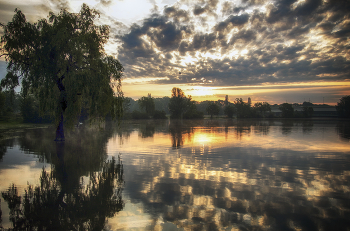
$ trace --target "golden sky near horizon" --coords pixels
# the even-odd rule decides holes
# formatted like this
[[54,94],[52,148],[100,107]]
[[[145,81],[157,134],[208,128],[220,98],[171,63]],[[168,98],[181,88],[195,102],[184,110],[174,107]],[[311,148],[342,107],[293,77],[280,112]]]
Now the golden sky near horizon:
[[[85,3],[101,12],[99,22],[111,26],[110,40],[105,47],[106,52],[118,58],[125,68],[123,83],[124,96],[136,99],[151,93],[153,97],[170,96],[172,87],[178,87],[197,101],[223,99],[228,94],[231,101],[237,98],[252,98],[252,102],[263,101],[274,103],[310,101],[314,103],[336,104],[342,96],[350,94],[350,50],[350,4],[347,0],[338,2],[327,0],[257,1],[244,0],[240,1],[202,0],[91,0],[48,0],[8,1],[0,0],[1,11],[0,22],[5,24],[10,21],[16,7],[22,10],[29,21],[33,22],[48,15],[49,11],[58,13],[60,9],[65,8],[73,12],[79,12],[81,5]],[[2,61],[0,65],[0,78],[6,74],[6,64]]]

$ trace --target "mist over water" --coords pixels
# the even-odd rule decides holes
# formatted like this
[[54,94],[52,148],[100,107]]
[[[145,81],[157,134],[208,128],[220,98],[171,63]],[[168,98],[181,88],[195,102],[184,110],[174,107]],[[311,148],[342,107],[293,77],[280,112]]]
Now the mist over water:
[[[61,227],[77,227],[91,229],[124,230],[309,230],[346,230],[350,225],[350,129],[350,123],[346,121],[306,120],[224,120],[166,121],[123,121],[120,127],[110,124],[98,128],[80,127],[68,133],[66,141],[63,145],[54,143],[54,129],[32,129],[3,133],[0,144],[0,177],[2,224],[4,228],[12,228],[15,220],[3,195],[21,196],[18,208],[25,212],[24,205],[30,205],[32,209],[20,217],[29,226],[50,225],[34,215],[36,223],[29,222],[37,208],[33,202],[23,202],[25,191],[30,187],[43,188],[43,179],[47,179],[46,188],[36,195],[57,195],[39,204],[60,217],[53,220]],[[11,187],[18,189],[15,194]],[[69,216],[76,217],[74,222]]]

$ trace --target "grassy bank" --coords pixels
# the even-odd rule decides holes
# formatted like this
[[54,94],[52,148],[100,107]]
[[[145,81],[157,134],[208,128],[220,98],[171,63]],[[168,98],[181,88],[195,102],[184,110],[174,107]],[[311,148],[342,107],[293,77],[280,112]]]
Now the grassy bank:
[[15,121],[9,121],[3,122],[5,121],[0,121],[0,132],[8,130],[17,129],[31,128],[46,127],[53,125],[51,124],[38,124],[24,123],[21,121],[17,120]]

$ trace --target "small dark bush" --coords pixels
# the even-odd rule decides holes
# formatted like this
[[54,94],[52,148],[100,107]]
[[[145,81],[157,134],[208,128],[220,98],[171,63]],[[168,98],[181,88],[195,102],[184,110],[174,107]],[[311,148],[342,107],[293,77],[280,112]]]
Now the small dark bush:
[[166,114],[166,112],[164,110],[160,111],[159,110],[155,110],[153,117],[155,119],[167,119]]
[[204,117],[204,113],[200,111],[196,110],[192,110],[190,111],[189,111],[185,113],[184,112],[183,118],[186,119],[203,119]]
[[139,111],[134,110],[131,114],[131,118],[134,119],[149,119],[148,115],[146,114],[148,113],[144,113]]

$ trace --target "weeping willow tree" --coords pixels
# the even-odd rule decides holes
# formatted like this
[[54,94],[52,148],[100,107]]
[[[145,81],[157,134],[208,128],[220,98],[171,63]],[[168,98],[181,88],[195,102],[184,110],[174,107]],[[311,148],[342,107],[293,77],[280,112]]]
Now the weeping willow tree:
[[14,89],[21,82],[23,95],[34,94],[39,100],[39,109],[42,114],[50,114],[55,117],[56,125],[56,140],[64,140],[64,132],[63,125],[70,127],[76,122],[83,106],[87,108],[90,118],[103,118],[108,114],[115,118],[120,117],[122,113],[122,102],[121,79],[123,71],[123,67],[119,60],[105,54],[103,46],[109,39],[109,27],[105,25],[95,25],[95,20],[99,16],[98,12],[83,4],[80,13],[76,14],[63,10],[57,15],[50,13],[48,19],[42,19],[35,23],[27,22],[25,15],[16,8],[13,20],[6,25],[2,25],[5,34],[1,37],[1,56],[4,56],[8,64],[6,77],[1,82],[1,88]]

